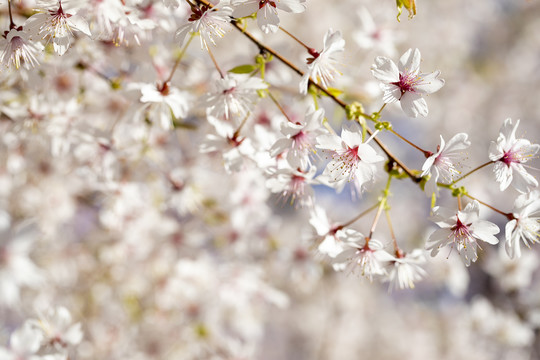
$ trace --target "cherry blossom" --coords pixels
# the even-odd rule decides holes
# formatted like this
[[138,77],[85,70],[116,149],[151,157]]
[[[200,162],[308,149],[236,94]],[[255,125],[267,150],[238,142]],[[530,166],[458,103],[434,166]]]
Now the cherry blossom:
[[519,258],[521,255],[521,241],[528,247],[532,244],[540,242],[540,191],[536,190],[527,194],[520,195],[515,201],[512,215],[513,219],[506,224],[505,231],[505,248],[507,253],[510,258]]
[[61,1],[59,0],[56,7],[51,7],[44,12],[40,12],[30,17],[25,23],[28,28],[43,38],[52,39],[54,49],[59,55],[63,55],[70,46],[73,36],[73,32],[80,32],[88,36],[92,36],[87,22],[82,17],[76,14],[66,13]]
[[205,96],[202,100],[207,108],[208,113],[216,118],[228,121],[235,119],[238,124],[251,110],[258,99],[257,90],[262,90],[267,88],[267,84],[259,78],[249,76],[242,74],[238,74],[228,73],[226,76],[215,81],[214,86],[214,90]]
[[478,258],[477,251],[480,246],[478,240],[481,240],[490,244],[497,244],[498,240],[494,235],[500,232],[498,226],[488,221],[479,219],[479,204],[476,200],[466,205],[465,209],[456,211],[447,208],[437,207],[433,208],[433,215],[431,219],[441,228],[434,231],[429,237],[426,248],[431,251],[431,256],[436,256],[443,247],[449,245],[453,251],[454,247],[460,255],[466,266],[469,266],[471,262],[475,262]]
[[216,44],[214,39],[223,37],[230,26],[229,22],[232,10],[229,6],[220,6],[219,4],[211,8],[206,5],[191,5],[192,14],[188,20],[188,23],[180,27],[176,33],[176,38],[180,45],[183,45],[188,34],[200,34],[200,38],[201,48],[209,49],[208,48],[209,43]]
[[431,175],[425,186],[426,194],[429,196],[434,193],[438,196],[438,188],[437,183],[440,178],[444,183],[451,183],[460,172],[456,167],[456,164],[462,159],[464,150],[469,147],[471,143],[468,139],[468,135],[464,133],[459,133],[450,139],[448,143],[445,142],[442,136],[440,136],[441,143],[437,148],[437,152],[427,158],[422,167],[422,176]]
[[538,186],[538,182],[532,175],[527,172],[526,165],[523,165],[535,156],[540,151],[540,144],[532,144],[528,139],[516,138],[516,132],[520,121],[518,119],[514,125],[512,120],[507,118],[500,130],[500,133],[496,141],[491,142],[489,150],[489,157],[495,164],[494,171],[496,180],[500,185],[500,190],[505,191],[511,183],[517,191],[525,193]]
[[323,174],[328,176],[329,182],[338,184],[343,181],[348,181],[357,180],[357,185],[361,186],[369,182],[373,182],[377,169],[375,164],[384,160],[368,143],[372,139],[370,138],[365,142],[362,141],[362,135],[360,127],[354,124],[347,128],[343,128],[340,136],[333,134],[320,135],[317,139],[318,144],[317,148],[328,150],[331,156],[331,160],[326,167]]
[[330,82],[334,80],[334,76],[341,74],[335,67],[336,63],[335,54],[344,51],[345,41],[342,37],[341,32],[329,29],[325,35],[324,40],[324,47],[322,51],[318,52],[313,49],[309,50],[311,57],[307,59],[308,69],[302,77],[299,87],[301,94],[307,94],[310,79],[316,83],[320,84],[325,88],[329,87]]
[[372,66],[371,70],[374,77],[382,82],[381,87],[384,93],[383,100],[386,103],[400,102],[401,107],[407,116],[415,118],[419,115],[427,116],[428,112],[428,107],[423,95],[430,94],[440,90],[444,84],[444,80],[439,79],[440,71],[436,71],[428,74],[420,73],[420,65],[421,57],[419,49],[408,49],[401,57],[397,66],[390,58],[381,56],[375,57],[375,62]]
[[313,106],[307,110],[304,120],[299,120],[295,122],[289,121],[281,123],[281,133],[286,136],[278,139],[274,144],[270,150],[270,155],[274,157],[285,152],[286,152],[286,158],[292,168],[306,169],[310,163],[310,157],[316,153],[315,149],[316,137],[327,132],[322,125],[324,118],[324,109],[315,110]]
[[314,192],[310,185],[317,183],[313,179],[317,170],[314,166],[306,170],[302,170],[291,168],[282,168],[274,170],[269,173],[271,177],[267,180],[266,184],[271,192],[280,194],[284,201],[290,200],[291,204],[295,203],[301,206],[313,205]]
[[366,238],[360,234],[359,239],[345,243],[344,249],[334,260],[336,264],[346,264],[344,265],[354,273],[358,268],[361,275],[366,277],[371,281],[373,281],[374,276],[386,275],[387,273],[385,266],[387,263],[394,260],[393,256],[384,250],[384,245],[379,240]]
[[22,61],[25,68],[29,70],[32,67],[36,67],[39,63],[36,57],[43,47],[40,43],[36,43],[30,40],[29,35],[21,28],[12,28],[8,33],[7,30],[3,36],[5,38],[4,45],[4,50],[1,55],[1,61],[6,67],[15,66],[15,68],[19,69]]
[[397,289],[414,288],[414,284],[427,276],[427,272],[420,266],[426,263],[426,259],[424,255],[424,250],[420,249],[416,249],[410,253],[404,254],[400,253],[391,261],[390,270],[388,277],[390,283],[389,288],[390,291]]
[[[140,110],[148,113],[148,117],[150,121],[155,122],[164,130],[168,130],[172,129],[174,120],[180,120],[185,118],[188,112],[190,96],[185,92],[183,92],[176,88],[171,86],[167,82],[160,85],[146,84],[140,85],[141,96],[140,101],[146,105]],[[139,85],[133,85],[134,88]]]

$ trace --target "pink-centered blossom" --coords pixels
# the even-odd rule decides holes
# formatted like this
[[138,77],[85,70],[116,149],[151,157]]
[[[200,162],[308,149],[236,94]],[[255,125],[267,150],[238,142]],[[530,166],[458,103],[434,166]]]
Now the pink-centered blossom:
[[428,74],[420,73],[420,69],[421,55],[418,49],[410,49],[402,55],[397,66],[391,59],[382,56],[378,56],[371,68],[373,76],[382,82],[380,87],[383,91],[383,101],[386,103],[400,102],[401,107],[407,116],[415,118],[419,115],[427,116],[428,112],[427,104],[423,96],[438,91],[444,84],[444,80],[439,79],[440,71],[436,71]]
[[494,170],[496,181],[499,183],[501,192],[506,190],[510,184],[518,191],[522,193],[526,193],[538,185],[538,181],[530,174],[527,171],[525,163],[531,159],[540,151],[540,144],[532,144],[528,139],[516,138],[516,133],[520,120],[516,121],[515,126],[510,118],[507,118],[500,130],[500,133],[496,141],[491,142],[489,150],[489,157],[491,161],[495,162]]
[[58,1],[56,6],[51,6],[44,12],[38,13],[32,16],[26,21],[25,26],[42,38],[50,39],[53,43],[54,50],[60,55],[63,55],[69,47],[74,36],[73,32],[80,32],[91,37],[90,29],[86,21],[78,15],[66,12],[65,6],[62,5],[62,1]]
[[344,51],[345,42],[340,31],[334,31],[330,28],[325,35],[324,40],[324,47],[322,51],[318,52],[313,49],[309,50],[311,57],[307,59],[308,69],[302,77],[299,87],[300,93],[306,95],[309,87],[309,81],[310,79],[316,83],[321,85],[325,88],[329,88],[329,83],[333,81],[335,76],[341,74],[335,67],[337,61],[334,55]]
[[385,250],[384,249],[384,245],[379,240],[371,239],[361,236],[361,238],[353,242],[347,242],[344,247],[345,247],[344,251],[339,254],[334,260],[338,267],[342,265],[354,272],[359,271],[361,275],[366,277],[371,281],[373,281],[374,276],[384,275],[388,274],[385,267],[389,262],[394,260],[394,257]]
[[389,290],[410,288],[411,289],[415,287],[415,282],[419,281],[427,275],[426,271],[420,266],[426,262],[423,249],[416,249],[408,254],[400,254],[394,258],[391,262],[388,278],[389,282]]
[[191,6],[192,13],[187,23],[179,28],[176,33],[176,38],[180,45],[183,45],[188,34],[200,34],[201,48],[208,49],[209,42],[215,45],[215,38],[222,38],[230,27],[231,14],[232,10],[229,6],[221,6],[218,4],[211,8],[207,5]]
[[16,69],[19,69],[22,63],[27,70],[40,64],[36,57],[43,47],[40,43],[36,43],[30,40],[29,35],[20,27],[18,28],[12,28],[8,33],[7,30],[3,36],[5,38],[4,45],[4,50],[1,55],[1,61],[6,67],[15,66]]
[[283,168],[271,171],[271,177],[266,182],[267,188],[273,193],[280,194],[284,201],[290,201],[290,204],[296,204],[300,206],[307,206],[313,204],[314,196],[314,192],[311,185],[317,183],[313,179],[317,170],[314,166],[304,171],[304,170],[289,168]]
[[207,109],[208,114],[213,116],[221,120],[230,121],[236,118],[238,125],[243,119],[252,109],[259,97],[257,91],[266,89],[268,86],[264,81],[259,78],[241,74],[229,73],[214,82],[214,90],[203,97],[202,100]]
[[288,121],[281,124],[281,133],[285,136],[278,139],[274,144],[270,150],[270,155],[274,157],[286,152],[286,158],[291,167],[305,169],[311,163],[310,156],[316,153],[315,148],[317,136],[327,133],[322,124],[324,117],[324,109],[315,110],[315,107],[310,107],[305,115],[305,119],[294,122]]
[[468,139],[468,135],[464,133],[459,133],[450,139],[448,143],[445,142],[442,136],[440,136],[441,142],[437,149],[436,153],[427,158],[422,167],[422,172],[421,176],[431,175],[425,186],[426,195],[430,196],[434,193],[438,194],[437,182],[440,180],[446,183],[451,183],[460,172],[456,166],[463,156],[463,151],[471,145],[470,141]]
[[323,173],[328,179],[329,183],[340,183],[343,181],[352,181],[356,179],[356,185],[362,186],[363,184],[374,181],[376,170],[376,164],[384,160],[384,157],[380,156],[376,152],[368,143],[373,137],[373,136],[364,142],[362,140],[362,131],[356,123],[348,128],[343,128],[340,136],[333,134],[327,134],[317,137],[317,148],[323,149],[329,152],[331,159],[327,165]]
[[526,194],[520,195],[515,201],[512,215],[513,219],[506,224],[505,231],[505,248],[507,253],[510,258],[519,258],[521,255],[521,241],[528,247],[532,244],[540,242],[540,191],[536,190]]
[[466,266],[469,266],[471,262],[475,262],[478,258],[477,251],[480,246],[478,240],[481,240],[490,244],[497,244],[498,240],[494,235],[499,233],[498,226],[488,221],[479,219],[479,204],[476,200],[466,205],[465,209],[456,211],[455,210],[439,207],[433,208],[433,216],[430,218],[441,228],[434,231],[429,237],[426,248],[431,251],[431,256],[436,256],[440,250],[449,244],[453,251],[454,247],[460,255]]

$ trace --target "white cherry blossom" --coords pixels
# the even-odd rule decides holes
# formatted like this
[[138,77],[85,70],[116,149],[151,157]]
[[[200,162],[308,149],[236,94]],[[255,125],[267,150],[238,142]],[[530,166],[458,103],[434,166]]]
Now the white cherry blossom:
[[505,230],[505,248],[507,253],[510,258],[519,258],[521,255],[521,241],[528,247],[532,244],[540,242],[540,191],[536,190],[527,194],[522,194],[515,200],[512,218],[506,225]]
[[488,221],[479,219],[479,204],[476,200],[466,205],[465,209],[456,211],[451,209],[439,207],[433,208],[433,215],[431,219],[441,228],[434,231],[429,237],[426,248],[431,251],[431,256],[436,256],[443,247],[450,245],[451,249],[455,247],[465,264],[469,266],[471,262],[475,262],[478,258],[477,251],[480,246],[478,240],[481,240],[490,244],[497,244],[498,240],[494,235],[500,232],[498,226]]
[[341,252],[334,260],[338,265],[343,264],[354,273],[358,268],[361,275],[366,277],[371,281],[373,281],[374,276],[385,275],[387,274],[385,267],[390,261],[394,261],[394,257],[384,249],[384,245],[379,240],[373,239],[368,239],[360,234],[359,239],[345,243],[343,252]]
[[81,323],[73,323],[71,313],[64,307],[59,307],[55,308],[50,308],[39,314],[39,320],[31,320],[28,322],[43,333],[43,342],[48,345],[52,346],[58,350],[67,350],[67,346],[73,346],[77,345],[82,341],[83,333],[81,329]]
[[73,32],[80,32],[88,36],[92,36],[87,22],[79,15],[66,12],[65,6],[61,6],[63,1],[59,0],[56,7],[50,7],[43,12],[40,12],[32,16],[25,22],[25,26],[29,27],[31,31],[35,32],[39,36],[52,40],[54,49],[59,55],[63,55],[70,46],[73,36]]
[[303,169],[307,168],[311,162],[309,156],[315,154],[316,137],[327,132],[322,125],[324,117],[324,109],[315,110],[312,105],[307,111],[304,120],[299,120],[295,122],[288,121],[281,124],[281,133],[285,136],[278,139],[274,144],[270,150],[270,155],[273,157],[286,152],[286,158],[291,167]]
[[1,55],[1,61],[6,67],[15,66],[16,69],[20,69],[21,62],[28,71],[32,67],[36,67],[39,63],[36,56],[43,50],[43,46],[39,43],[34,42],[30,40],[28,33],[23,30],[21,26],[18,28],[13,28],[3,36],[5,37],[4,45],[4,50]]
[[362,131],[358,125],[355,123],[348,128],[343,128],[340,136],[333,134],[327,134],[317,137],[317,148],[328,150],[332,159],[327,165],[322,175],[327,175],[329,182],[338,184],[344,181],[352,181],[356,179],[356,184],[360,186],[366,183],[373,181],[377,169],[375,165],[385,159],[381,156],[368,144],[372,137],[364,142],[362,140]]
[[220,119],[228,121],[235,119],[241,121],[252,109],[258,99],[257,90],[262,90],[268,87],[266,83],[259,78],[241,74],[228,73],[222,78],[215,81],[214,86],[214,91],[204,96],[202,100],[207,109],[208,114]]
[[440,71],[436,71],[428,74],[420,73],[420,69],[421,55],[419,49],[408,49],[401,57],[397,66],[391,59],[382,56],[378,56],[371,68],[373,76],[382,82],[381,87],[384,93],[383,100],[386,103],[400,102],[401,107],[407,116],[415,118],[419,115],[427,116],[428,112],[427,104],[423,96],[424,95],[433,93],[441,89],[444,84],[444,80],[439,79]]
[[468,139],[468,135],[464,133],[459,133],[450,139],[448,143],[445,142],[442,136],[440,136],[441,142],[437,149],[436,153],[427,158],[422,167],[422,172],[421,176],[431,175],[425,186],[426,195],[430,196],[434,193],[438,194],[437,182],[441,179],[444,183],[449,183],[453,181],[455,176],[461,173],[456,167],[456,164],[460,161],[463,156],[463,151],[471,145],[470,141]]
[[427,272],[420,266],[426,262],[423,249],[416,249],[410,253],[404,254],[400,253],[391,261],[390,270],[388,275],[388,279],[390,283],[389,288],[390,291],[397,289],[414,288],[414,284],[427,276]]
[[191,6],[192,13],[187,23],[179,28],[176,33],[176,38],[180,45],[183,45],[188,34],[200,34],[200,38],[201,48],[208,49],[209,42],[216,46],[215,39],[218,38],[222,38],[230,27],[231,14],[232,10],[229,6],[221,6],[218,4],[211,8],[207,5]]
[[500,185],[500,190],[505,191],[511,183],[518,192],[525,193],[538,186],[538,182],[535,177],[528,173],[525,164],[540,151],[540,144],[532,144],[528,139],[516,138],[516,132],[520,121],[518,119],[515,124],[508,117],[500,129],[500,133],[496,141],[491,142],[489,150],[489,159],[495,163],[494,171],[496,180]]
[[157,123],[163,130],[169,130],[173,128],[173,116],[175,120],[186,118],[188,112],[190,99],[189,94],[171,86],[167,82],[160,85],[150,84],[144,84],[140,85],[141,96],[140,101],[145,104],[142,110],[147,112],[149,120]]
[[310,79],[316,83],[321,85],[325,88],[329,88],[329,83],[333,81],[335,76],[342,74],[334,66],[338,63],[334,57],[336,53],[344,52],[345,41],[342,37],[341,32],[329,29],[325,35],[324,40],[324,47],[322,51],[318,52],[313,49],[309,50],[311,57],[307,59],[308,69],[302,77],[299,85],[300,93],[306,95],[309,87],[309,81]]
[[311,185],[317,183],[313,179],[317,170],[314,166],[306,170],[302,170],[291,168],[283,168],[274,170],[270,173],[271,177],[267,180],[266,185],[270,191],[281,195],[283,201],[289,200],[291,204],[297,204],[300,206],[307,206],[313,204],[314,192]]

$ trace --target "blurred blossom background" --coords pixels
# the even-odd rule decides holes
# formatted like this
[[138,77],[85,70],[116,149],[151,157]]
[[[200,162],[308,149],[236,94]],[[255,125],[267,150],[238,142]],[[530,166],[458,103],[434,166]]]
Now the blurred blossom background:
[[[504,249],[506,217],[481,205],[479,217],[499,225],[498,245],[481,244],[477,261],[466,267],[455,249],[443,248],[435,258],[426,251],[425,276],[411,289],[389,289],[388,281],[370,280],[359,271],[334,271],[331,259],[317,250],[322,238],[314,226],[310,208],[283,198],[269,190],[270,147],[278,140],[285,117],[267,95],[258,100],[241,132],[252,154],[224,154],[226,147],[201,152],[207,136],[218,132],[207,118],[208,96],[220,75],[196,36],[175,69],[169,86],[178,93],[175,104],[165,102],[156,91],[168,77],[182,48],[174,34],[192,14],[187,2],[168,0],[61,1],[66,12],[84,19],[92,36],[73,28],[69,48],[61,57],[47,38],[35,67],[2,66],[0,80],[0,359],[262,359],[536,359],[540,359],[540,250],[537,244],[522,248],[522,257],[510,259]],[[369,71],[377,55],[396,61],[406,50],[418,48],[422,55],[421,69],[428,73],[439,69],[446,85],[426,98],[430,112],[426,117],[408,118],[397,104],[388,104],[381,115],[398,132],[424,149],[435,152],[440,142],[464,131],[472,142],[458,168],[464,173],[489,160],[489,147],[507,118],[520,121],[516,136],[540,143],[540,2],[531,0],[416,0],[417,15],[410,20],[405,8],[398,23],[396,4],[390,0],[307,0],[303,13],[280,12],[281,26],[319,52],[328,29],[340,30],[346,43],[336,66],[341,73],[331,85],[345,102],[360,101],[367,113],[377,112],[383,103],[379,82]],[[393,181],[388,202],[396,238],[402,250],[425,249],[427,239],[437,227],[430,218],[431,199],[408,178]],[[342,224],[376,204],[387,180],[380,164],[376,179],[361,196],[351,196],[350,185],[340,192],[321,184],[314,185],[314,203],[325,211],[331,224]],[[265,80],[286,114],[295,121],[303,118],[314,97],[298,93],[299,76],[275,59],[266,64]],[[511,212],[518,192],[512,187],[500,192],[491,164],[461,181],[471,195],[504,212]],[[222,71],[253,62],[260,50],[240,32],[231,28],[209,48]],[[284,33],[264,34],[253,20],[246,20],[247,31],[305,71],[307,50]],[[390,133],[382,131],[377,137],[410,168],[420,170],[426,157]],[[57,1],[12,0],[13,21],[20,26],[37,10],[57,9]],[[326,96],[317,100],[336,133],[348,122],[344,111]],[[373,236],[392,252],[390,231],[383,215]],[[370,212],[350,227],[368,235],[375,212]],[[0,1],[0,22],[6,31],[11,30],[7,1]],[[457,200],[444,188],[436,204],[455,209]],[[527,162],[528,172],[538,179],[538,154]],[[315,161],[319,175],[328,161],[321,153]],[[9,40],[2,38],[4,65]]]

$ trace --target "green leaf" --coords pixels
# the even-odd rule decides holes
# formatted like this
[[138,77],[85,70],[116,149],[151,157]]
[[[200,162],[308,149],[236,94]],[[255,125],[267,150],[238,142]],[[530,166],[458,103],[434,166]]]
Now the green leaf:
[[254,65],[246,64],[248,65],[241,65],[233,68],[228,71],[228,72],[238,74],[247,74],[252,72],[256,70],[258,68]]

